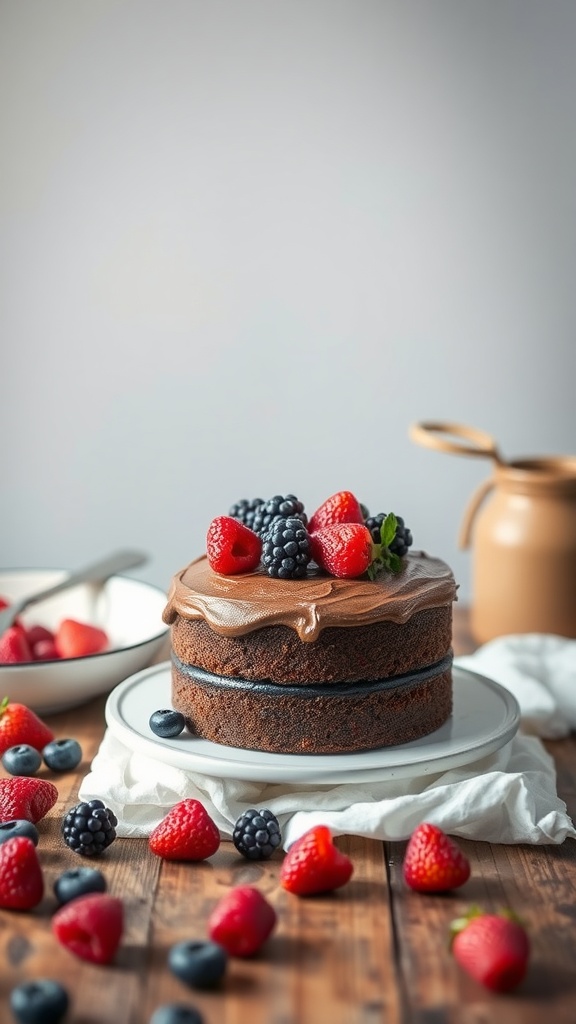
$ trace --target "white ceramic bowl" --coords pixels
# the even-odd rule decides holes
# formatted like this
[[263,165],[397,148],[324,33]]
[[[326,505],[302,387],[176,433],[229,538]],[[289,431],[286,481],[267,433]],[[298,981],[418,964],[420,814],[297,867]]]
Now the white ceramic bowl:
[[[45,715],[83,704],[95,696],[109,692],[116,684],[149,665],[165,644],[168,629],[161,618],[166,602],[165,592],[153,586],[124,576],[113,576],[104,585],[84,584],[76,586],[40,603],[30,606],[20,617],[26,626],[38,624],[54,630],[63,618],[72,618],[104,628],[110,639],[110,647],[106,651],[86,657],[18,664],[0,664],[0,700],[5,697],[27,705],[40,714]],[[35,593],[54,584],[67,575],[66,570],[19,569],[15,570],[0,570],[0,596],[12,600]]]

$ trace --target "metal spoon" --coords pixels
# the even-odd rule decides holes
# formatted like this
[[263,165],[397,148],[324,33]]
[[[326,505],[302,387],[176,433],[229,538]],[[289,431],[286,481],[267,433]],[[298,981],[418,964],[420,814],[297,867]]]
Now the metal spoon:
[[0,635],[11,626],[24,609],[75,585],[86,582],[96,582],[103,583],[112,576],[124,571],[138,566],[145,562],[148,556],[141,552],[130,550],[121,550],[82,569],[69,575],[57,583],[39,592],[15,601],[6,608],[0,611]]

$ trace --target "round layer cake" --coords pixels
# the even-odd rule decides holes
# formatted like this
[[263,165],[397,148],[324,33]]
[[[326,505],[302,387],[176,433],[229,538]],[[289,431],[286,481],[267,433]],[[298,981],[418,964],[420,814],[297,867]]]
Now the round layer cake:
[[452,606],[457,590],[451,570],[443,561],[418,551],[403,557],[400,573],[381,572],[374,578],[339,579],[319,572],[294,580],[272,579],[262,570],[226,577],[211,570],[204,556],[177,573],[172,582],[163,619],[172,627],[172,704],[185,715],[190,732],[219,744],[278,753],[344,753],[406,743],[433,732],[449,718],[452,708]]

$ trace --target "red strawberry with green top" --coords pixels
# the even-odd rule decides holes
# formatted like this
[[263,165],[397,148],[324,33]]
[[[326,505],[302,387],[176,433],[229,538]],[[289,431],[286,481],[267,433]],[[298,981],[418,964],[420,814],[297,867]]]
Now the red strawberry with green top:
[[359,502],[351,491],[340,491],[325,500],[314,513],[308,522],[308,532],[312,534],[321,529],[340,523],[353,523],[364,524],[364,518],[361,506]]
[[218,828],[201,803],[192,797],[178,802],[154,829],[149,838],[149,846],[153,853],[167,860],[200,861],[209,857],[216,852],[220,844],[220,837]]
[[108,964],[113,960],[122,937],[124,918],[122,900],[99,892],[76,898],[65,904],[52,917],[52,931],[60,943],[70,952],[81,959],[97,964]]
[[50,742],[54,739],[54,733],[28,706],[15,702],[10,702],[6,696],[0,704],[0,756],[11,746],[26,744],[31,746],[40,751]]
[[49,781],[34,777],[17,776],[0,779],[0,823],[17,819],[26,819],[34,824],[44,817],[57,801],[58,791],[55,785]]
[[109,648],[109,639],[107,633],[101,628],[72,619],[65,619],[60,622],[54,638],[54,642],[58,653],[61,658],[72,658],[83,657],[101,652]]
[[277,918],[275,910],[258,889],[250,886],[240,886],[233,889],[222,898],[213,910],[208,921],[209,938],[224,948],[231,956],[246,957],[255,954],[272,932],[276,924]]
[[470,876],[470,863],[454,840],[444,833],[438,826],[424,822],[415,829],[408,842],[403,867],[403,875],[408,886],[417,891],[430,893],[437,892],[445,892],[463,885]]
[[353,874],[353,865],[351,860],[334,845],[331,832],[327,826],[321,825],[312,828],[297,840],[290,847],[282,863],[280,881],[283,888],[292,893],[303,896],[334,890],[346,884]]
[[517,986],[525,976],[530,954],[530,942],[524,927],[511,912],[505,911],[500,914],[485,914],[474,908],[466,917],[453,922],[451,950],[456,960],[474,979],[494,992],[506,992]]
[[343,523],[329,526],[317,530],[310,538],[310,547],[313,560],[330,575],[341,578],[355,578],[364,574],[368,569],[373,559],[373,543],[369,530],[361,523]]
[[7,664],[15,664],[33,661],[33,655],[24,628],[18,624],[14,624],[6,630],[0,637],[0,663]]
[[238,520],[228,516],[218,516],[211,521],[207,534],[206,543],[207,558],[211,569],[219,574],[232,575],[253,571],[259,565],[262,549],[262,541],[260,537]]
[[20,835],[9,839],[0,845],[0,907],[7,909],[28,910],[38,905],[42,899],[44,891],[43,877],[34,842],[26,836]]

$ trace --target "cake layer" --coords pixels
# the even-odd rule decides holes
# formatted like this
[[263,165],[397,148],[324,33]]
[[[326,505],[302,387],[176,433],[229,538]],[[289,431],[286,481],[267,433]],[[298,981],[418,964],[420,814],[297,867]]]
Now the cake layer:
[[330,754],[352,752],[407,743],[434,732],[449,718],[452,708],[451,655],[425,669],[393,679],[333,685],[284,686],[224,677],[181,663],[173,654],[172,671],[172,705],[184,714],[190,731],[210,741],[228,746],[278,753],[307,753]]

